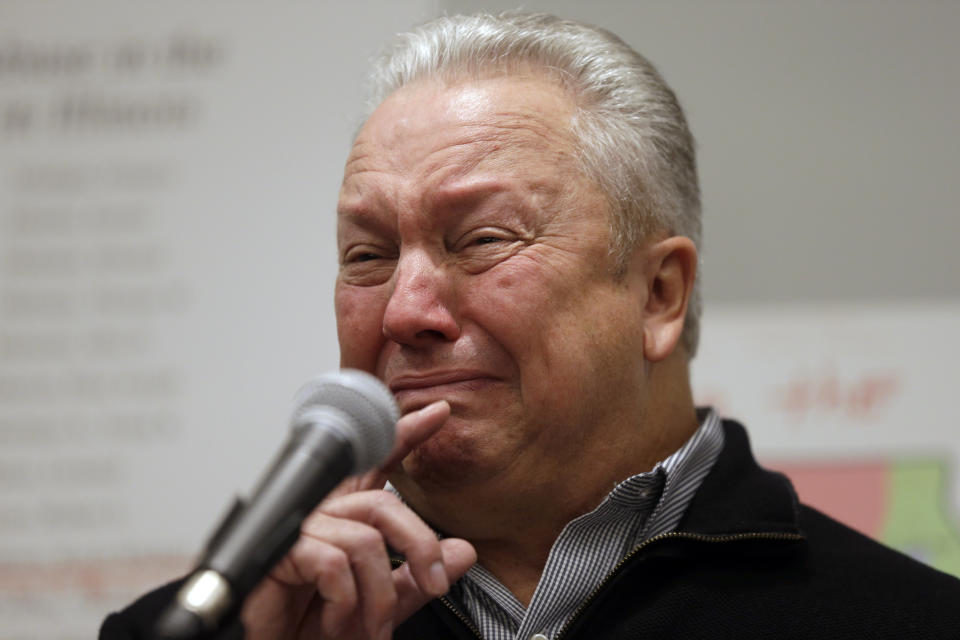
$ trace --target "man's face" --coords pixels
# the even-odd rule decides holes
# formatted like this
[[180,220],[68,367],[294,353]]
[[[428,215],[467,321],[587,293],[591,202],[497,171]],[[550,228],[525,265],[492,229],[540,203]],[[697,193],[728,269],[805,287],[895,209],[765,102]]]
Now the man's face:
[[642,309],[645,293],[634,278],[613,276],[607,205],[597,186],[578,171],[569,125],[574,107],[560,88],[546,79],[515,75],[449,85],[431,81],[407,86],[392,95],[379,107],[360,132],[347,163],[338,208],[338,242],[341,265],[335,291],[342,366],[372,371],[393,390],[403,413],[446,398],[453,411],[444,428],[405,459],[403,482],[450,487],[495,478],[528,483],[550,482],[560,469],[574,469],[585,447],[641,419],[637,391],[643,383]]

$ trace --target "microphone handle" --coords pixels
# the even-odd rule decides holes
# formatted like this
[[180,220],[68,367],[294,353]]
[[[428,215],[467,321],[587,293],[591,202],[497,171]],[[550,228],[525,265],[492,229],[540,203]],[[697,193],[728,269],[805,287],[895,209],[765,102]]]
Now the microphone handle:
[[237,500],[208,543],[199,565],[178,593],[175,601],[160,619],[157,628],[159,638],[184,640],[214,633],[237,615],[244,600],[298,539],[302,522],[326,494],[354,470],[354,455],[349,441],[329,425],[344,419],[345,414],[334,407],[324,406],[310,411],[294,429],[290,439],[248,501]]

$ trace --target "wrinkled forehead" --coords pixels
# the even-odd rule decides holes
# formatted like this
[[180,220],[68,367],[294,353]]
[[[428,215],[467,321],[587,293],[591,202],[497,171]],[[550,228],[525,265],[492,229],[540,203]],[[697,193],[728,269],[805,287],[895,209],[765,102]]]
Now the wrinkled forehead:
[[518,163],[566,163],[573,157],[574,139],[571,128],[574,107],[562,87],[540,76],[499,76],[477,80],[470,79],[453,82],[436,80],[422,81],[407,85],[391,94],[373,113],[357,135],[345,168],[345,183],[353,177],[372,171],[432,173],[445,165],[452,170],[468,170],[483,166],[496,166],[498,162]]

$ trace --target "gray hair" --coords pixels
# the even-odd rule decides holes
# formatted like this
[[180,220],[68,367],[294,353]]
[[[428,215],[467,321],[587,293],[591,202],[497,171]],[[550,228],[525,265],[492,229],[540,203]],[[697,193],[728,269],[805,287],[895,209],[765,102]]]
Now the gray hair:
[[[601,186],[609,202],[611,214],[611,252],[621,273],[635,244],[650,232],[663,231],[689,237],[699,249],[701,240],[700,200],[693,138],[675,95],[650,63],[610,31],[545,14],[509,12],[498,15],[482,14],[437,18],[401,35],[376,64],[371,75],[372,95],[371,110],[398,88],[424,78],[451,80],[505,75],[531,69],[543,72],[569,91],[577,107],[572,125],[582,171]],[[699,338],[699,321],[702,304],[698,277],[689,303],[681,340],[689,358],[695,355]]]

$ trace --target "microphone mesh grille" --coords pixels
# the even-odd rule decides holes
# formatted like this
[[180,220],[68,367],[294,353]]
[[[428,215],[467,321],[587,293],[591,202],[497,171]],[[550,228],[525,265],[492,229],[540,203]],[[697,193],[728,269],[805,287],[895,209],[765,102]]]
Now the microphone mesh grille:
[[352,369],[343,369],[338,372],[322,374],[306,382],[295,395],[291,424],[296,424],[305,411],[321,406],[332,406],[350,416],[349,433],[340,433],[351,442],[356,463],[355,472],[362,472],[377,466],[385,459],[393,447],[396,423],[399,418],[399,412],[392,394],[377,378],[365,372]]

